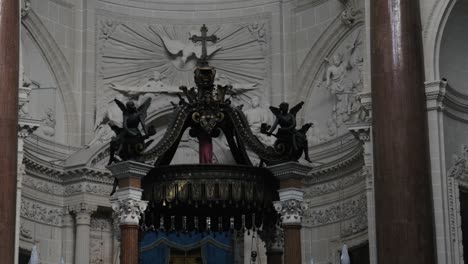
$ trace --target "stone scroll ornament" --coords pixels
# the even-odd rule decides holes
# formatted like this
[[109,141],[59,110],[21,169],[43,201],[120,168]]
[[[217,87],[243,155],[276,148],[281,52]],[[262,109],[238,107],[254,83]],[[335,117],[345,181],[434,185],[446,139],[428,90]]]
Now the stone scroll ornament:
[[[277,138],[274,144],[274,147],[277,152],[287,154],[291,161],[298,161],[303,153],[305,160],[310,161],[308,150],[308,143],[306,133],[314,124],[310,123],[303,125],[300,129],[296,129],[296,115],[303,106],[304,102],[299,103],[290,109],[288,103],[282,102],[278,108],[271,106],[270,109],[276,118],[276,119],[272,127],[264,122],[261,126],[261,133],[265,134],[269,136],[273,136]],[[279,125],[279,127],[276,134],[273,133]]]

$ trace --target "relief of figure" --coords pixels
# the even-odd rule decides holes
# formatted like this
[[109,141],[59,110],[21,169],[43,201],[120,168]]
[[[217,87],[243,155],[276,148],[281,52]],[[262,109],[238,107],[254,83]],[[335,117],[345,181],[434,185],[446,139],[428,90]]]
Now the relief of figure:
[[355,58],[355,53],[357,49],[362,43],[360,39],[360,31],[356,37],[352,45],[346,47],[346,51],[338,53],[332,57],[330,62],[327,58],[325,61],[329,64],[324,72],[323,80],[327,89],[335,98],[335,102],[337,114],[339,115],[343,122],[349,121],[354,113],[356,113],[356,101],[357,87],[361,87],[362,81],[362,74],[360,69],[358,69],[359,73],[359,81],[352,81],[348,79],[352,78],[351,72],[356,70],[357,65],[362,64],[363,60],[362,58]]
[[273,142],[272,138],[266,135],[261,133],[261,125],[264,123],[270,123],[271,119],[270,116],[271,114],[265,109],[260,106],[260,100],[258,96],[252,96],[251,101],[251,108],[245,111],[244,113],[252,131],[263,144],[271,145]]
[[43,126],[42,124],[41,129],[44,135],[48,137],[53,137],[55,134],[55,124],[56,126],[55,111],[50,106],[45,112],[45,117],[43,121]]

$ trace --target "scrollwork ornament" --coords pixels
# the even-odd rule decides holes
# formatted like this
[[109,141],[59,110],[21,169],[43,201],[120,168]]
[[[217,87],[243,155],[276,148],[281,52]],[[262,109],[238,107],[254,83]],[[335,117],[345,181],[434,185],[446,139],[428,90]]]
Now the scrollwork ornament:
[[278,201],[274,202],[274,208],[280,215],[281,220],[283,225],[294,225],[301,224],[304,213],[308,208],[307,204],[301,201],[294,199],[291,199],[283,201]]
[[112,209],[116,212],[119,219],[121,225],[138,225],[141,218],[141,214],[145,211],[147,207],[148,201],[142,201],[129,198],[130,199],[126,199],[117,201],[112,201]]

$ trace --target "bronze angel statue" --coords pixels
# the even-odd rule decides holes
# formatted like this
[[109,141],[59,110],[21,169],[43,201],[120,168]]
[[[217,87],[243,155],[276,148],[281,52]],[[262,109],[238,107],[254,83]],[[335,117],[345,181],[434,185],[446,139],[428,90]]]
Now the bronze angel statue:
[[[275,136],[277,139],[274,146],[277,151],[283,153],[293,161],[297,161],[302,155],[303,152],[305,160],[311,162],[308,153],[308,145],[306,133],[313,124],[309,123],[303,125],[300,129],[296,129],[296,115],[303,106],[304,102],[301,102],[290,109],[288,103],[282,102],[278,108],[270,106],[271,112],[275,115],[276,119],[272,127],[264,123],[261,127],[261,133],[271,136]],[[279,125],[279,127],[275,135],[273,133]]]
[[[147,110],[151,103],[151,98],[148,98],[137,108],[134,101],[130,100],[124,104],[124,103],[116,99],[114,101],[122,111],[123,119],[122,127],[119,127],[111,123],[109,124],[116,135],[110,142],[110,157],[108,165],[118,160],[115,156],[116,153],[121,160],[129,160],[136,159],[146,147],[145,140],[152,136],[156,133],[154,126],[151,126],[147,129],[144,123],[147,115]],[[140,130],[140,124],[143,131],[143,135]]]

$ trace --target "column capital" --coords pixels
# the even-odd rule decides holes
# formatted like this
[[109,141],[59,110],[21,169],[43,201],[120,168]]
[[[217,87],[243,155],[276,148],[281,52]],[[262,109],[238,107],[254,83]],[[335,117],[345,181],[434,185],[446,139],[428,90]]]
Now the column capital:
[[300,225],[302,221],[303,214],[307,209],[307,204],[303,202],[303,198],[304,190],[297,188],[287,188],[285,189],[281,189],[277,192],[279,192],[280,201],[274,202],[274,206],[275,210],[279,213],[282,221],[282,225]]
[[111,199],[112,208],[118,217],[120,225],[138,225],[141,218],[141,214],[146,210],[148,202],[133,198],[126,198],[122,199]]
[[69,212],[72,212],[75,216],[76,224],[79,225],[90,225],[91,217],[92,214],[96,211],[97,211],[97,205],[88,204],[83,202],[72,206],[69,206]]

